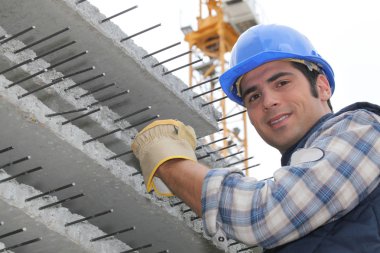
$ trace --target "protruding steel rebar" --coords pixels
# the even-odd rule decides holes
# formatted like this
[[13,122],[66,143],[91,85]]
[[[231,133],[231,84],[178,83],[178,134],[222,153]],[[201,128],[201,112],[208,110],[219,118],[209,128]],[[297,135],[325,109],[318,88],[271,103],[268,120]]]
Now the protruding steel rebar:
[[232,147],[237,146],[237,144],[233,144],[226,146],[217,150],[209,152],[209,154],[211,154],[219,152],[223,150],[228,149]]
[[105,215],[109,213],[112,213],[113,211],[113,209],[109,209],[109,210],[98,213],[87,217],[83,218],[70,222],[66,223],[65,226],[65,227],[69,226],[85,221],[101,216]]
[[114,123],[118,122],[124,119],[131,117],[140,113],[148,110],[152,108],[152,106],[148,106],[144,108],[131,113],[120,117],[120,118],[114,120]]
[[115,159],[124,155],[130,154],[134,152],[131,150],[128,151],[124,152],[110,157],[105,159],[105,160],[109,161],[110,160]]
[[251,246],[241,249],[240,249],[236,252],[241,252],[246,251],[250,249],[256,248],[259,246]]
[[75,98],[78,99],[82,98],[91,94],[93,94],[108,88],[113,86],[117,83],[113,82],[115,83],[111,83],[109,84],[98,88],[87,92],[83,94],[78,97]]
[[192,62],[181,66],[172,70],[165,72],[162,74],[163,76],[176,71],[186,67],[192,65],[201,61],[202,61],[202,59],[198,59],[198,60]]
[[191,217],[190,220],[193,221],[198,220],[196,219],[201,219],[201,217],[197,216],[193,217]]
[[224,130],[222,127],[221,129],[219,129],[215,132],[211,134],[204,136],[197,137],[197,139],[201,139],[211,135],[215,134]]
[[148,122],[152,120],[156,119],[160,117],[160,115],[156,115],[154,116],[153,116],[147,119],[140,122],[127,127],[122,129],[124,132],[124,130],[128,130],[140,125]]
[[123,128],[118,128],[106,133],[90,139],[83,142],[83,144],[86,144],[90,142],[94,141],[112,134],[121,131],[128,130],[132,128],[150,121],[160,117],[160,115],[156,115],[152,117],[140,122],[127,127],[122,129]]
[[212,101],[205,103],[204,102],[201,106],[203,107],[214,103],[222,100],[227,98],[229,96],[225,96],[223,97],[222,97],[218,99],[216,99]]
[[228,139],[228,137],[223,137],[223,138],[215,140],[211,142],[204,144],[201,145],[195,148],[197,149],[194,150],[198,150],[202,148],[216,143],[220,141],[222,141]]
[[133,252],[138,250],[147,248],[152,247],[152,244],[147,244],[145,245],[131,249],[126,251],[120,252],[121,253],[128,253]]
[[9,88],[15,85],[32,78],[49,70],[53,69],[53,68],[70,61],[88,53],[88,51],[85,51],[78,54],[61,61],[48,67],[47,68],[40,71],[34,74],[24,78],[11,84],[5,87],[8,88]]
[[171,203],[170,206],[173,207],[183,204],[185,203],[182,201],[180,201],[176,203]]
[[89,109],[88,107],[84,107],[84,108],[77,109],[61,112],[49,114],[44,115],[47,117],[51,117],[63,115],[68,114],[84,111]]
[[137,171],[133,173],[132,172],[131,176],[134,176],[142,174],[142,172],[141,171]]
[[47,195],[53,193],[69,188],[75,186],[75,183],[74,182],[54,189],[48,191],[25,199],[25,203],[26,202],[42,197]]
[[65,125],[66,124],[82,118],[97,112],[101,110],[101,108],[96,108],[98,109],[95,109],[84,114],[68,120],[63,122],[62,121],[62,125]]
[[234,163],[229,164],[225,167],[229,167],[237,164],[242,163],[253,158],[253,156],[247,158]]
[[25,93],[19,96],[18,95],[18,99],[22,98],[39,91],[49,87],[60,82],[69,77],[83,73],[95,69],[94,65],[93,67],[88,68],[69,74],[68,74],[59,78],[52,80],[52,82],[48,84],[41,86],[35,89]]
[[30,59],[26,60],[11,67],[0,72],[0,74],[3,74],[17,68],[29,63],[37,60],[43,57],[58,51],[75,43],[76,43],[76,41],[72,41],[63,45],[53,49],[45,53]]
[[0,235],[0,239],[13,235],[19,233],[26,231],[26,228],[21,228],[16,230]]
[[170,61],[178,58],[191,53],[192,52],[191,50],[186,52],[185,52],[170,58],[158,63],[152,65],[152,69],[153,68],[168,62]]
[[236,146],[238,145],[236,144],[232,144],[230,145],[229,145],[225,147],[219,149],[211,152],[209,152],[205,155],[197,158],[199,160],[203,159],[210,156],[211,154],[216,153],[223,150]]
[[42,70],[37,72],[31,75],[21,79],[17,81],[12,83],[12,84],[7,85],[6,88],[10,88],[17,84],[21,83],[25,81],[33,78],[39,75],[48,71],[48,69],[44,69]]
[[249,166],[247,167],[242,169],[242,171],[247,170],[251,168],[259,166],[261,164],[254,164],[256,165]]
[[229,244],[228,247],[236,245],[240,243],[240,242],[235,241],[235,242]]
[[65,202],[79,198],[84,196],[86,195],[82,193],[80,194],[75,195],[71,197],[69,197],[64,199],[47,205],[39,207],[39,210],[41,210],[61,204]]
[[84,69],[82,69],[77,71],[69,74],[67,74],[63,76],[52,80],[52,82],[56,83],[57,82],[63,81],[63,80],[73,76],[81,74],[95,69],[97,68],[94,66],[92,66]]
[[105,76],[106,75],[105,73],[101,73],[101,74],[95,76],[87,79],[83,81],[70,86],[69,87],[64,89],[64,91],[67,91],[74,88],[89,82],[94,80]]
[[194,99],[200,97],[209,93],[211,93],[220,89],[221,89],[221,87],[217,87],[217,88],[212,89],[208,91],[202,93],[194,96],[192,98]]
[[105,137],[114,133],[116,133],[120,131],[122,131],[122,129],[120,128],[116,128],[118,129],[115,129],[111,131],[95,137],[85,141],[83,141],[83,144],[86,144],[99,139]]
[[25,161],[29,160],[31,157],[29,156],[25,156],[27,157],[23,157],[17,160],[4,164],[0,166],[0,169],[2,169],[6,167],[10,167],[9,166],[17,164],[22,162]]
[[60,30],[54,33],[42,38],[41,39],[34,42],[19,49],[14,51],[13,53],[15,54],[20,52],[24,50],[34,46],[47,40],[59,35],[60,34],[69,30],[71,29],[68,27],[65,28]]
[[181,44],[181,42],[177,42],[168,46],[153,52],[142,57],[142,59],[143,59],[147,58],[156,54],[164,51],[171,48]]
[[184,92],[191,89],[201,86],[205,84],[213,81],[218,79],[220,77],[214,77],[216,78],[212,78],[197,84],[189,87],[182,90],[180,91],[183,92]]
[[103,239],[109,237],[120,234],[126,232],[135,230],[136,228],[137,227],[134,226],[124,229],[108,234],[98,237],[94,238],[90,240],[92,242]]
[[217,122],[223,121],[224,120],[238,115],[241,114],[245,113],[247,110],[243,110],[243,111],[230,115],[223,118],[217,119]]
[[125,91],[123,91],[117,94],[104,98],[93,103],[88,106],[91,107],[97,105],[101,103],[115,98],[129,93],[131,91],[127,90]]
[[76,41],[74,40],[72,41],[71,41],[67,43],[57,47],[51,50],[49,50],[49,51],[39,55],[32,59],[36,60],[41,58],[58,51],[72,45],[76,43]]
[[26,60],[9,68],[4,70],[0,72],[0,74],[3,74],[19,67],[29,63],[35,60],[32,58],[27,60]]
[[9,181],[16,178],[24,175],[29,174],[42,169],[41,165],[40,167],[37,167],[26,171],[15,175],[7,178],[5,178],[1,180],[0,179],[0,183],[2,183],[8,181]]
[[224,157],[216,159],[216,161],[224,160],[225,159],[235,156],[239,154],[244,153],[244,151],[240,151],[235,153],[234,153]]
[[50,70],[58,66],[73,60],[88,53],[89,51],[87,50],[85,51],[84,51],[73,56],[67,58],[59,62],[49,66],[47,69]]
[[161,24],[157,24],[153,26],[143,30],[132,35],[125,38],[123,38],[119,41],[122,42],[128,40],[134,37],[146,32],[158,27],[162,25]]
[[0,40],[0,45],[5,43],[11,40],[28,32],[36,28],[36,26],[32,26],[28,28],[19,32],[20,33],[17,33],[1,41]]
[[14,149],[14,147],[10,146],[6,148],[0,150],[0,153],[3,153]]
[[1,249],[0,248],[0,252],[4,252],[10,250],[12,250],[19,247],[24,246],[28,244],[29,244],[40,241],[41,240],[43,239],[40,237],[38,238],[37,238],[23,242],[24,243],[21,243],[11,246]]
[[99,22],[99,23],[103,23],[123,14],[137,8],[139,6],[135,5],[137,6],[134,6],[130,8],[118,13],[114,15],[104,19]]

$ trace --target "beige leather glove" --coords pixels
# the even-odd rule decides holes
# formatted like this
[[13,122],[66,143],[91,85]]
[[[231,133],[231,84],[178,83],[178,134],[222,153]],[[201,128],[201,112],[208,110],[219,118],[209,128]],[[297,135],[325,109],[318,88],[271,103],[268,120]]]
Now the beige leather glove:
[[139,160],[147,191],[154,189],[157,194],[163,196],[173,196],[173,195],[166,185],[158,178],[153,176],[160,165],[169,160],[179,158],[197,161],[196,156],[194,151],[196,146],[196,136],[192,127],[184,125],[181,121],[170,119],[167,120],[158,120],[148,125],[136,135],[131,147],[134,154]]

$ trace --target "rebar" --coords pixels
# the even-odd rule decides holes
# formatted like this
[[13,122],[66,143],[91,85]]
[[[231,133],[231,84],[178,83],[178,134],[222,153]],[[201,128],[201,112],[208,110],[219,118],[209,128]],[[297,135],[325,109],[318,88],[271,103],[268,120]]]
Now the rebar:
[[142,59],[144,59],[148,57],[152,56],[156,54],[164,51],[171,48],[181,44],[181,42],[177,42],[168,46],[153,52],[142,57]]
[[34,46],[45,41],[61,34],[62,33],[67,31],[71,29],[68,27],[65,28],[60,30],[54,33],[42,38],[41,39],[34,42],[19,49],[14,51],[13,53],[16,54],[24,50]]
[[42,197],[47,195],[53,193],[69,188],[75,186],[75,183],[74,182],[54,189],[48,191],[34,196],[32,197],[28,197],[30,198],[25,199],[25,203],[26,202]]
[[130,8],[118,13],[114,15],[104,19],[99,22],[102,23],[103,23],[110,20],[111,19],[121,15],[132,10],[137,8],[139,6],[135,5],[137,6],[134,6]]
[[143,30],[132,35],[122,39],[119,41],[122,42],[128,40],[134,37],[146,32],[158,27],[162,25],[161,24],[157,24],[153,26]]

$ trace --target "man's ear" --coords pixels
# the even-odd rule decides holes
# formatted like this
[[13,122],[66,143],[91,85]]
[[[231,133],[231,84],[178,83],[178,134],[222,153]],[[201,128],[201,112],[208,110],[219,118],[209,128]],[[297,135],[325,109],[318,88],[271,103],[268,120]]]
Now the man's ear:
[[319,97],[323,100],[326,101],[330,99],[331,95],[331,89],[329,83],[329,82],[326,76],[322,74],[319,74],[316,81],[316,85],[319,93]]

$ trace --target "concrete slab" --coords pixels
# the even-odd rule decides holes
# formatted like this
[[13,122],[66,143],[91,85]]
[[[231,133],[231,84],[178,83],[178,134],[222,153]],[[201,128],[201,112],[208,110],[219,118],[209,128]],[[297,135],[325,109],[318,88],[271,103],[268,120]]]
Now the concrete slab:
[[[192,91],[184,93],[179,92],[187,86],[173,75],[162,75],[165,69],[151,68],[152,63],[158,62],[153,58],[141,59],[147,52],[130,41],[120,43],[120,38],[128,36],[110,22],[98,24],[103,17],[91,4],[76,5],[74,0],[53,0],[19,1],[3,0],[0,15],[1,33],[14,34],[32,25],[37,26],[35,30],[18,38],[0,46],[0,71],[23,61],[42,54],[58,46],[73,40],[78,41],[73,46],[8,72],[0,77],[0,148],[14,146],[13,150],[0,155],[1,165],[29,154],[32,159],[5,169],[7,174],[12,175],[40,165],[44,170],[17,178],[18,183],[13,181],[18,192],[14,194],[18,204],[14,205],[12,194],[0,196],[1,220],[14,227],[24,226],[47,239],[16,252],[53,252],[46,241],[52,242],[65,252],[119,252],[123,249],[153,243],[150,252],[157,252],[167,249],[171,252],[220,252],[210,241],[203,237],[201,221],[184,204],[176,205],[180,200],[175,198],[160,198],[146,192],[136,159],[130,154],[111,161],[106,158],[129,150],[132,136],[147,123],[84,145],[83,141],[120,127],[128,127],[160,113],[161,118],[176,118],[193,126],[200,137],[216,132],[219,113],[211,107],[202,107],[202,100],[192,100]],[[63,126],[64,121],[85,113],[48,118],[44,115],[85,107],[96,101],[129,89],[131,93],[92,108],[101,111]],[[90,66],[96,66],[95,70],[72,77],[53,86],[21,99],[16,97],[49,83],[54,79]],[[45,73],[7,89],[7,86],[85,50],[90,50],[85,56],[60,65]],[[25,203],[24,199],[35,195],[36,191],[44,192],[74,182],[75,186],[53,194],[49,197]],[[52,39],[16,54],[12,52],[65,27],[71,29]],[[86,217],[112,208],[114,212],[65,229],[64,224],[73,221],[74,217]],[[135,230],[118,234],[112,239],[105,239],[98,242],[89,242],[91,236],[112,233],[135,225]],[[113,123],[114,119],[149,105],[153,106],[150,110],[120,123]],[[84,197],[66,202],[61,206],[38,210],[44,204],[64,199],[82,192]],[[76,99],[79,95],[111,82],[117,82],[112,88],[81,99]],[[95,76],[106,72],[105,76],[65,92],[69,87]],[[6,240],[6,246],[18,242],[19,237],[13,237]],[[24,185],[33,189],[22,193],[18,190],[23,189]],[[45,212],[52,214],[53,218],[45,220]],[[214,168],[222,165],[211,161]]]
[[[75,187],[55,194],[60,200],[83,192],[86,196],[63,204],[72,212],[79,214],[85,217],[112,208],[114,212],[90,222],[105,232],[109,233],[135,225],[137,230],[116,236],[120,240],[134,248],[143,244],[152,243],[156,251],[168,249],[172,252],[219,252],[210,242],[204,239],[202,235],[193,231],[189,226],[195,227],[200,233],[201,225],[199,220],[194,223],[189,219],[195,215],[191,213],[183,214],[181,210],[184,206],[171,207],[168,200],[158,199],[144,191],[141,175],[131,176],[135,169],[126,167],[120,168],[120,177],[116,176],[115,168],[109,168],[98,163],[63,139],[66,136],[57,136],[57,132],[52,132],[49,125],[39,121],[38,117],[29,112],[24,112],[8,101],[3,89],[0,101],[1,128],[0,137],[2,147],[12,146],[16,148],[1,155],[2,164],[16,160],[22,156],[30,155],[32,159],[5,169],[11,175],[38,166],[43,166],[43,170],[23,177],[17,180],[21,183],[33,186],[42,192],[48,191],[52,189],[72,182],[76,183]],[[60,220],[60,223],[73,221],[66,217],[66,221]],[[5,217],[12,218],[12,214]],[[96,153],[100,151],[91,150]],[[5,222],[9,222],[8,218]]]
[[[86,90],[98,85],[116,82],[115,86],[107,92],[98,93],[98,98],[129,89],[130,94],[117,101],[113,101],[113,111],[120,115],[128,114],[134,109],[138,109],[151,105],[150,115],[160,114],[162,118],[176,118],[194,127],[200,137],[216,132],[217,126],[216,119],[219,113],[210,107],[201,108],[202,99],[193,100],[191,91],[183,93],[179,91],[187,86],[180,79],[170,74],[163,75],[164,68],[151,68],[152,64],[158,62],[153,58],[141,59],[147,52],[134,44],[132,40],[120,42],[121,38],[128,36],[111,22],[99,23],[105,16],[99,13],[96,8],[87,3],[76,5],[74,0],[62,1],[38,0],[34,1],[22,0],[16,2],[11,0],[3,0],[0,15],[0,22],[3,28],[9,33],[14,34],[34,24],[37,28],[19,37],[25,44],[29,44],[67,27],[71,29],[51,39],[32,47],[38,55],[58,45],[74,40],[78,42],[68,49],[54,55],[45,57],[47,62],[53,63],[88,49],[88,54],[73,61],[59,66],[54,69],[65,74],[85,67],[96,66],[96,70],[73,78],[74,81],[79,82],[102,73],[106,73],[105,77],[83,85]],[[10,73],[5,76],[13,82],[23,77]]]

